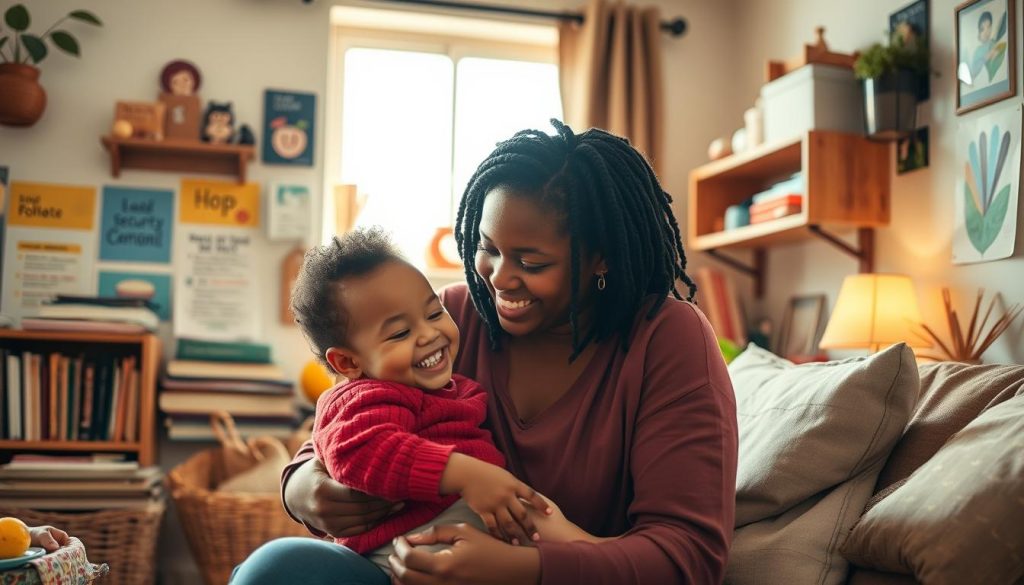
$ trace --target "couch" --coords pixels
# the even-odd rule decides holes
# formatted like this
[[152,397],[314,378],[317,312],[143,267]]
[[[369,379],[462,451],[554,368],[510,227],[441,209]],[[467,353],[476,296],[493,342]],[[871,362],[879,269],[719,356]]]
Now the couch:
[[797,366],[753,345],[728,365],[736,393],[740,440],[739,468],[737,475],[737,524],[726,582],[733,585],[814,584],[884,585],[966,583],[1024,583],[1024,365],[917,364],[911,350],[900,343],[868,357]]

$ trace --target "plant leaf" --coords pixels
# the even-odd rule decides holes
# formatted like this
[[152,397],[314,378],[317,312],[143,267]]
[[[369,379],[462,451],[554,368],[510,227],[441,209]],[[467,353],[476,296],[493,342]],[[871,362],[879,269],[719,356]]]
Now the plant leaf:
[[44,42],[36,36],[27,34],[23,34],[20,38],[22,42],[32,59],[34,63],[40,63],[47,55],[48,51]]
[[1008,210],[1009,194],[1011,189],[1011,185],[1006,185],[995,198],[993,205],[982,215],[973,203],[968,189],[965,189],[965,227],[969,238],[973,246],[979,253],[984,254],[993,243],[1001,230]]
[[102,22],[92,13],[84,10],[76,10],[67,15],[71,18],[97,26],[102,26]]
[[983,203],[987,200],[990,190],[995,187],[990,184],[990,178],[988,174],[987,150],[988,146],[988,142],[985,131],[983,131],[980,136],[979,144],[980,150],[980,162],[982,189],[982,199]]
[[1004,221],[1007,214],[1011,185],[1007,184],[1004,188],[1000,190],[998,195],[994,198],[986,212],[984,218],[984,232],[988,241],[986,248],[991,245],[999,234],[1003,227]]
[[7,25],[12,29],[18,32],[23,32],[29,27],[31,20],[28,12],[23,4],[16,4],[7,10],[4,17]]
[[76,56],[80,56],[79,44],[75,38],[65,31],[55,31],[50,35],[55,45],[66,53]]

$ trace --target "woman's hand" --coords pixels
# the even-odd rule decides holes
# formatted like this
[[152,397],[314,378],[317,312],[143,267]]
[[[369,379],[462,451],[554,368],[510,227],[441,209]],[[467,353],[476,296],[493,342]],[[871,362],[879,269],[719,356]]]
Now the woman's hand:
[[[539,582],[540,568],[540,557],[536,548],[509,545],[466,524],[435,526],[423,533],[395,539],[395,553],[388,558],[393,574],[392,582],[397,585],[533,585]],[[432,553],[415,547],[429,544],[451,544],[452,548],[436,553]]]
[[68,544],[69,540],[69,535],[64,531],[56,528],[52,526],[47,525],[29,528],[30,536],[30,546],[35,546],[44,548],[47,553],[54,552],[59,548]]
[[377,525],[385,518],[403,507],[402,503],[395,503],[373,497],[352,489],[333,480],[320,460],[313,458],[294,470],[284,486],[284,499],[287,509],[310,527],[337,538],[364,533]]

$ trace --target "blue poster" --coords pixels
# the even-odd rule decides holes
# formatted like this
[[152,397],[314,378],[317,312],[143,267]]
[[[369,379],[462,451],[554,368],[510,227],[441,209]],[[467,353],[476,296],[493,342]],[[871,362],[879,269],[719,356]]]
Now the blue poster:
[[121,261],[170,263],[173,225],[173,191],[165,190],[105,186],[103,190],[101,231],[100,238],[100,259],[106,261]]
[[313,155],[315,142],[316,94],[275,90],[266,90],[264,98],[264,119],[262,153],[263,163],[305,166],[313,166]]
[[162,321],[169,321],[171,314],[171,275],[131,272],[110,272],[101,270],[99,274],[98,295],[106,297],[113,297],[143,299],[147,300],[156,305],[156,313]]

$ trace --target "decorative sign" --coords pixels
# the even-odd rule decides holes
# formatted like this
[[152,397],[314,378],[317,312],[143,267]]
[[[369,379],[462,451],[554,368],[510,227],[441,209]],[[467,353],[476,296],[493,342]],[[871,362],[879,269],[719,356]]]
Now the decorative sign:
[[90,294],[94,289],[96,192],[94,188],[49,184],[16,182],[11,185],[7,214],[7,226],[2,293],[2,312],[17,319],[34,315],[40,303],[58,294]]
[[308,185],[283,183],[272,183],[269,187],[267,223],[268,238],[273,241],[288,240],[304,240],[310,236],[311,226],[311,189]]
[[305,166],[313,166],[313,157],[315,142],[316,100],[315,94],[274,90],[266,90],[264,97],[264,123],[262,157],[263,163]]
[[98,292],[100,296],[140,299],[145,299],[156,305],[156,313],[162,321],[170,321],[171,311],[171,275],[131,272],[104,271],[99,271]]
[[166,190],[141,189],[107,186],[103,190],[102,221],[100,235],[100,259],[106,261],[124,261],[170,263],[173,222],[173,192]]
[[236,183],[204,180],[182,179],[181,186],[179,213],[179,221],[183,223],[238,227],[257,227],[260,222],[260,189],[258,183],[248,183],[241,185]]

